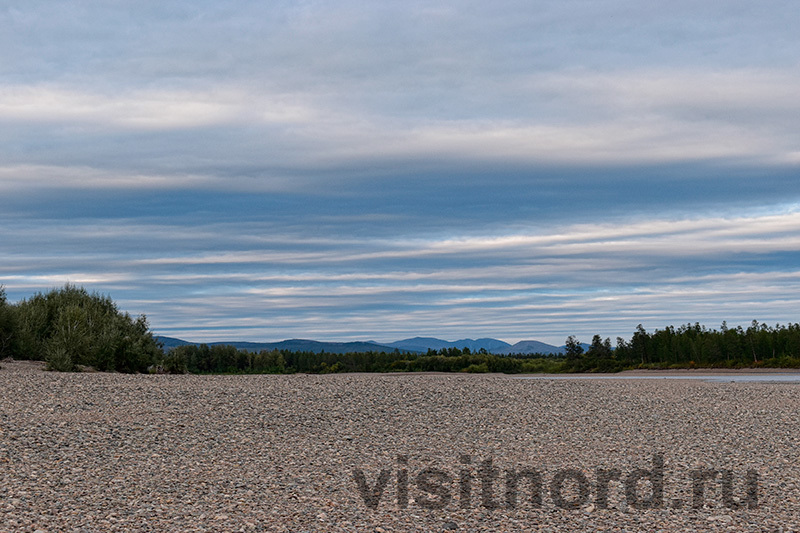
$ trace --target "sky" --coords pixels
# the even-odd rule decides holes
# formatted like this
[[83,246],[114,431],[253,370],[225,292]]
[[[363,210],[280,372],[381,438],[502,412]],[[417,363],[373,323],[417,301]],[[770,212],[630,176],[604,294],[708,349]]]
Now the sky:
[[12,302],[70,283],[111,296],[123,311],[147,316],[154,333],[196,341],[312,339],[392,341],[419,335],[448,339],[492,337],[511,342],[533,339],[560,345],[568,335],[630,338],[639,323],[648,330],[697,322],[709,327],[800,322],[800,13],[794,1],[644,2],[631,0],[479,1],[162,1],[5,0],[0,6],[0,282]]

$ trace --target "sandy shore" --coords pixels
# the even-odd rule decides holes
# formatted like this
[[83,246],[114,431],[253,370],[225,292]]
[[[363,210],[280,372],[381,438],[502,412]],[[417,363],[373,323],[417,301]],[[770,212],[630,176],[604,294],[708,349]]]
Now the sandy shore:
[[[519,380],[496,375],[163,376],[46,372],[37,364],[3,361],[0,371],[0,531],[679,531],[795,531],[800,523],[800,387],[797,383],[714,383],[681,380]],[[719,482],[705,481],[703,498],[698,498],[695,483],[712,470],[720,472],[714,480],[731,479],[731,491],[723,491]],[[598,497],[602,478],[608,488],[605,499]],[[541,491],[529,481],[539,476]],[[652,488],[663,482],[661,495]]]

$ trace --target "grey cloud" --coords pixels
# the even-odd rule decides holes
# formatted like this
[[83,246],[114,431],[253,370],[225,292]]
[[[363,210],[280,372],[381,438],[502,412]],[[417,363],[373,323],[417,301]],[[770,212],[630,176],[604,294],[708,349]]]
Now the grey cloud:
[[[109,291],[133,312],[146,312],[161,333],[208,341],[224,333],[256,340],[316,334],[332,339],[373,338],[390,341],[390,334],[436,334],[462,338],[481,330],[516,341],[533,335],[555,343],[566,333],[628,335],[639,321],[652,328],[683,320],[727,321],[781,320],[790,309],[785,295],[800,283],[800,275],[783,254],[797,254],[798,213],[789,210],[783,214],[732,218],[650,219],[600,225],[551,226],[532,233],[365,241],[343,239],[323,245],[314,237],[291,241],[279,235],[237,234],[223,224],[191,228],[180,226],[130,227],[121,222],[96,229],[91,223],[61,228],[47,238],[32,225],[11,232],[19,241],[12,240],[0,276],[12,298],[67,281]],[[748,254],[759,268],[742,259]]]
[[112,293],[131,313],[146,312],[157,331],[198,340],[229,338],[272,340],[293,336],[389,340],[415,334],[455,337],[490,335],[512,340],[534,337],[559,344],[567,334],[628,335],[639,321],[653,328],[673,321],[794,320],[790,294],[797,292],[797,131],[797,10],[792,2],[652,3],[625,1],[403,3],[307,2],[13,2],[0,9],[1,78],[0,87],[0,279],[13,299],[69,281]]

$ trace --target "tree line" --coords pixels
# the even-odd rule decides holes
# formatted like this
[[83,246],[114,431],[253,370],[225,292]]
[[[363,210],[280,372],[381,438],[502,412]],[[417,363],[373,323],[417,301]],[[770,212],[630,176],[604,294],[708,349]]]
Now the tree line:
[[[639,324],[630,341],[618,338],[617,345],[612,356],[626,365],[648,368],[691,367],[722,367],[735,368],[764,366],[769,367],[800,367],[800,323],[773,326],[753,320],[747,329],[740,326],[730,329],[724,321],[719,329],[708,329],[698,323],[684,325],[677,328],[671,326],[649,333]],[[599,353],[589,348],[587,356]]]
[[188,345],[176,347],[165,353],[151,331],[144,315],[134,318],[119,309],[108,296],[87,292],[84,288],[67,285],[13,304],[7,301],[4,289],[0,286],[0,357],[46,361],[48,369],[70,371],[89,366],[99,371],[189,373],[326,373],[349,372],[490,372],[509,373],[614,372],[628,369],[786,367],[800,368],[800,324],[770,326],[754,320],[749,327],[729,328],[724,321],[719,330],[706,328],[698,323],[667,327],[650,333],[639,324],[629,341],[619,337],[613,347],[610,339],[595,335],[586,351],[575,336],[567,337],[563,354],[526,354],[494,355],[482,350],[473,353],[469,348],[446,348],[419,353],[373,351],[342,353],[295,352],[283,350],[246,351],[227,345]]

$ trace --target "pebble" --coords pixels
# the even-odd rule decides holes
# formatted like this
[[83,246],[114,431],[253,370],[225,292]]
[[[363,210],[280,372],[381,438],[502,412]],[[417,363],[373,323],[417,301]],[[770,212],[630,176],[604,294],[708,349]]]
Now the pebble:
[[[373,532],[432,531],[791,531],[800,521],[800,385],[789,383],[711,383],[675,380],[520,380],[500,375],[425,374],[379,375],[356,374],[269,376],[182,376],[47,372],[37,363],[4,361],[0,370],[0,531],[292,531]],[[749,469],[758,475],[758,506],[727,507],[716,483],[707,482],[704,506],[693,507],[692,472],[727,469],[733,473],[735,501],[746,502],[745,475]],[[643,510],[627,500],[623,480],[632,473],[652,470],[656,455],[664,460],[664,506]],[[528,479],[520,478],[515,507],[506,502],[507,474],[535,469],[541,476],[544,489],[541,507],[531,502]],[[595,499],[598,471],[620,471],[622,481],[610,481],[606,508]],[[565,473],[560,495],[577,506],[562,510],[553,499],[558,472]],[[379,497],[375,506],[366,505],[355,471]],[[652,493],[649,479],[638,478],[640,499]],[[496,469],[497,478],[481,478],[482,469]],[[583,478],[589,484],[586,500],[580,491]],[[460,501],[468,479],[469,500]]]

